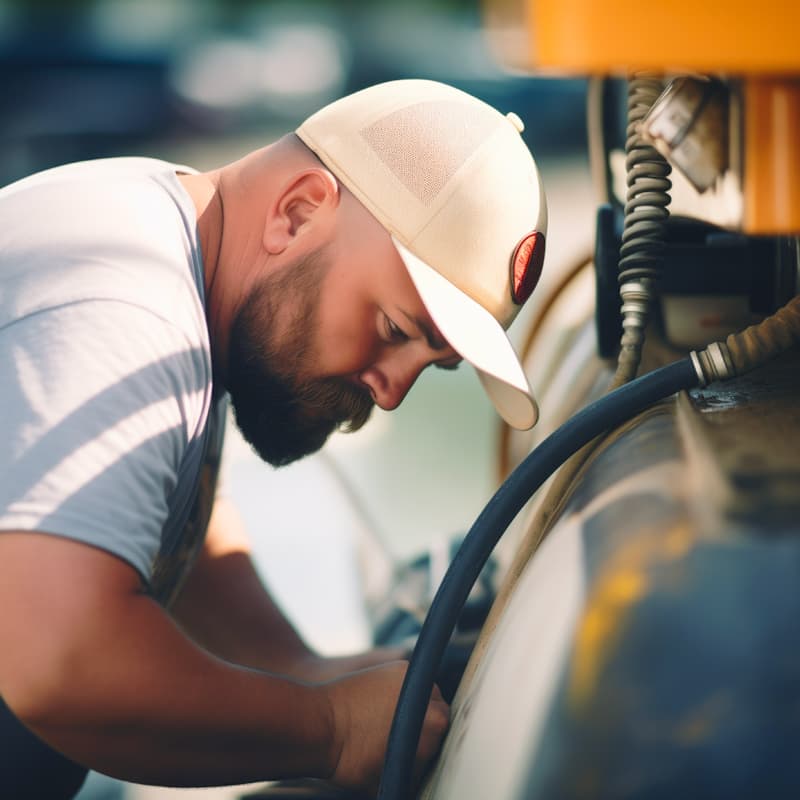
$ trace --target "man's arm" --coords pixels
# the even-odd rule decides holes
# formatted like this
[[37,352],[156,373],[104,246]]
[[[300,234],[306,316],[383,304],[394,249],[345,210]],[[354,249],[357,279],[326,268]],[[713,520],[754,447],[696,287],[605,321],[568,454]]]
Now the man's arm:
[[[392,664],[317,687],[232,665],[193,643],[157,604],[141,592],[139,576],[128,564],[98,549],[52,535],[23,532],[2,532],[0,542],[0,693],[19,719],[59,751],[87,766],[127,780],[170,785],[212,785],[300,775],[330,778],[343,785],[375,790],[394,708],[406,665]],[[447,706],[436,698],[429,708],[420,754],[420,765],[434,754],[446,726]]]
[[190,636],[213,653],[234,663],[311,681],[323,681],[371,666],[402,658],[405,652],[400,648],[382,648],[355,655],[335,658],[321,658],[306,645],[275,603],[260,578],[252,562],[250,544],[240,517],[232,503],[221,495],[215,503],[204,547],[171,612]]

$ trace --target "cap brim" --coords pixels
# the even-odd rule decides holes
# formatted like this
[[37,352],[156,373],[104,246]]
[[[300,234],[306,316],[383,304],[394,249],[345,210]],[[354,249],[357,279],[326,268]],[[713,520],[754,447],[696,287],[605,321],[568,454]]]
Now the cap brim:
[[487,310],[416,256],[392,235],[392,240],[402,259],[425,306],[442,335],[454,350],[475,368],[483,386],[498,412],[511,427],[523,430],[531,428],[538,421],[538,408],[525,374],[512,345],[501,325]]

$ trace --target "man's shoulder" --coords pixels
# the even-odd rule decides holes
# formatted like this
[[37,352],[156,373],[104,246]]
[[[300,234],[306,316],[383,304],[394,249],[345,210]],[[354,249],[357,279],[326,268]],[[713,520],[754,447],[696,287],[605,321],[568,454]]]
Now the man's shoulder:
[[127,156],[121,157],[94,159],[69,163],[43,170],[22,178],[0,189],[0,200],[15,193],[36,187],[45,187],[61,182],[71,182],[109,180],[142,177],[149,177],[178,172],[193,173],[197,171],[188,166],[150,157]]
[[33,176],[0,191],[0,273],[6,290],[0,300],[0,326],[35,312],[86,299],[122,300],[146,306],[176,322],[202,328],[202,259],[197,239],[194,207],[175,176],[176,165],[153,159],[123,158],[71,164]]
[[63,253],[74,252],[85,244],[93,250],[102,245],[113,247],[118,242],[140,237],[142,246],[158,247],[195,224],[195,210],[178,177],[178,173],[190,168],[153,158],[125,157],[72,163],[34,174],[0,190],[0,214],[6,234],[0,231],[4,254],[41,252],[60,246]]

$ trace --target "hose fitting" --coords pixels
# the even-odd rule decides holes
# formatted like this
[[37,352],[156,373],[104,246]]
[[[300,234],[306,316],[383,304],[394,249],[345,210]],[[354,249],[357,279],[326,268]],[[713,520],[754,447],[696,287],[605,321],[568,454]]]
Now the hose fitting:
[[618,386],[636,377],[641,356],[652,300],[656,292],[655,281],[651,278],[644,277],[636,280],[630,280],[620,286],[621,307],[623,334],[621,338],[617,368]]
[[653,293],[652,279],[643,278],[639,280],[627,282],[620,287],[620,294],[622,302],[621,309],[623,316],[623,327],[626,331],[638,328],[642,330],[646,327],[649,311],[649,303]]
[[701,351],[692,351],[690,356],[698,377],[700,387],[704,387],[713,382],[733,378],[767,362],[800,342],[800,294],[768,318],[737,333],[729,335],[724,342],[714,342]]
[[691,351],[690,356],[699,380],[699,386],[704,387],[713,382],[726,380],[735,376],[736,372],[727,344],[720,342],[714,342],[701,351]]

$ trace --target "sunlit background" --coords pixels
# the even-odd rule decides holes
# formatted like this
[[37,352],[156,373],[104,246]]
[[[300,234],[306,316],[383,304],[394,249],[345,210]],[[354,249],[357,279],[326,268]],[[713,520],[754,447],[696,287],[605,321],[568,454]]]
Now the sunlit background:
[[[546,270],[553,273],[589,248],[592,206],[585,152],[585,81],[508,73],[494,60],[486,40],[477,1],[273,2],[249,0],[0,0],[0,184],[64,162],[117,155],[149,155],[204,169],[220,166],[294,128],[305,116],[332,99],[375,82],[406,77],[432,78],[449,82],[519,116],[544,177],[550,208]],[[370,645],[370,605],[385,590],[397,565],[429,550],[440,564],[448,541],[466,531],[495,488],[498,420],[472,371],[464,366],[454,374],[433,371],[423,376],[397,413],[381,413],[359,434],[335,437],[325,452],[279,472],[261,464],[231,428],[224,485],[238,503],[253,536],[259,568],[307,640],[323,652],[336,653]],[[193,793],[128,786],[92,774],[80,800],[152,800],[163,797],[193,797]],[[241,789],[201,793],[210,800],[239,796]],[[511,332],[515,343],[524,335],[524,316]]]

